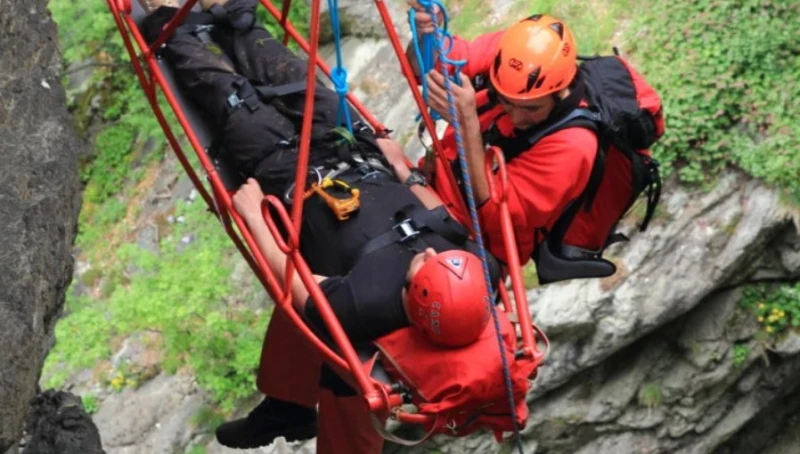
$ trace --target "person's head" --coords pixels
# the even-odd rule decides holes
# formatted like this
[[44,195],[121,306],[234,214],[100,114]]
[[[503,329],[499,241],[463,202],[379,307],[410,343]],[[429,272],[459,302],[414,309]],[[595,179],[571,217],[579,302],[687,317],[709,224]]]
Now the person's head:
[[461,347],[472,343],[478,339],[488,323],[489,309],[488,295],[481,260],[473,254],[459,250],[454,250],[438,253],[429,248],[412,259],[406,278],[408,283],[405,295],[405,307],[411,325],[420,330],[423,335],[435,344],[446,347]]
[[495,57],[490,69],[491,88],[499,103],[508,115],[516,128],[525,129],[544,121],[560,101],[568,95],[568,88],[577,74],[577,49],[571,32],[565,24],[552,16],[544,15],[533,15],[512,26],[504,33],[497,46]]

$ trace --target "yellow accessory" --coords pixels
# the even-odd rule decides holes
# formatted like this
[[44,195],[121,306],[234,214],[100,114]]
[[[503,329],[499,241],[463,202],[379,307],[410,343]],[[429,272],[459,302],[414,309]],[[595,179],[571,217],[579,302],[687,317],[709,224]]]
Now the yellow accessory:
[[[309,190],[304,193],[304,200],[316,193],[320,196],[334,213],[338,220],[346,220],[355,212],[360,208],[360,193],[358,189],[348,185],[345,181],[337,179],[325,178],[319,183],[314,183]],[[332,195],[328,190],[333,188],[342,190],[350,196],[346,198],[339,198]]]

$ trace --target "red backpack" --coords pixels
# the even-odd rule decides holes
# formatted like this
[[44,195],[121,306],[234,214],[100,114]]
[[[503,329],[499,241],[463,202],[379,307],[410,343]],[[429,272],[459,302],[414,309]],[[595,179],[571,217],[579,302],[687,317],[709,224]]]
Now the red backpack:
[[[657,162],[647,150],[665,133],[661,99],[656,92],[615,50],[615,56],[579,57],[582,61],[579,71],[586,85],[586,100],[589,107],[578,107],[551,123],[506,141],[501,147],[508,162],[544,137],[565,128],[580,127],[592,130],[598,135],[599,148],[589,180],[582,194],[567,207],[549,231],[541,229],[534,233],[537,237],[537,246],[532,255],[541,284],[569,279],[610,276],[616,272],[616,265],[602,257],[605,248],[615,242],[628,239],[613,230],[642,192],[647,194],[647,207],[639,229],[644,232],[653,214],[660,197],[661,181]],[[597,233],[600,228],[606,241],[601,247],[576,244],[576,239],[586,237],[587,232]]]
[[[454,349],[440,347],[431,343],[415,329],[410,327],[396,331],[375,341],[379,351],[379,360],[392,378],[399,381],[409,390],[412,402],[421,414],[434,416],[434,421],[424,428],[428,436],[439,433],[444,433],[453,436],[463,436],[482,428],[492,430],[499,441],[503,432],[513,430],[514,426],[512,422],[496,332],[491,320],[476,342],[465,347]],[[516,331],[505,312],[498,310],[498,317],[515,401],[516,427],[524,428],[528,415],[526,396],[537,368],[544,358],[540,355],[531,359],[514,357],[518,347]]]

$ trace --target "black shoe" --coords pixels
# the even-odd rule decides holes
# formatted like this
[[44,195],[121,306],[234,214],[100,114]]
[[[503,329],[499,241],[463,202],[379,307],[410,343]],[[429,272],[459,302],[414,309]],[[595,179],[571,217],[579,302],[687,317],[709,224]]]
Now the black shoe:
[[284,437],[287,442],[307,440],[316,436],[317,428],[317,422],[316,411],[303,406],[272,398],[265,398],[258,406],[249,413],[247,417],[222,424],[216,429],[216,438],[219,443],[227,447],[239,449],[249,449],[269,445],[278,437]]

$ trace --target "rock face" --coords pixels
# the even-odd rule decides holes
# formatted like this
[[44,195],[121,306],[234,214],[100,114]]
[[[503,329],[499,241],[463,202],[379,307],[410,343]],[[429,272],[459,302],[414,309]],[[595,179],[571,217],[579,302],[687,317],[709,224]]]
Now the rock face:
[[[678,189],[670,189],[660,221],[644,234],[636,235],[630,245],[610,251],[622,270],[612,278],[556,284],[528,292],[536,322],[549,334],[553,347],[529,398],[531,416],[523,435],[525,453],[674,453],[689,454],[712,453],[797,452],[794,417],[800,405],[800,334],[791,331],[774,340],[767,337],[753,315],[740,308],[741,285],[762,280],[797,281],[800,277],[800,236],[775,192],[732,173],[721,179],[716,189],[705,195],[690,194]],[[486,435],[457,440],[441,438],[413,452],[425,452],[435,445],[440,451],[450,453],[495,452],[498,446]]]
[[80,398],[68,393],[60,391],[47,391],[37,396],[32,403],[32,409],[27,419],[26,430],[30,438],[25,447],[25,453],[48,454],[104,454],[101,444],[100,435],[90,416],[84,410]]
[[71,120],[66,111],[63,91],[60,84],[61,60],[57,45],[56,29],[46,9],[47,0],[0,1],[0,189],[0,348],[0,452],[4,452],[20,438],[29,401],[34,397],[44,358],[51,344],[54,325],[62,309],[65,291],[72,274],[71,246],[75,235],[80,201],[80,187],[77,175],[77,157],[82,146],[72,128]]

